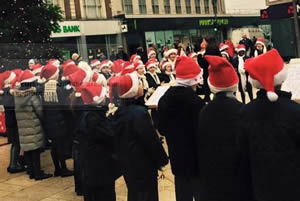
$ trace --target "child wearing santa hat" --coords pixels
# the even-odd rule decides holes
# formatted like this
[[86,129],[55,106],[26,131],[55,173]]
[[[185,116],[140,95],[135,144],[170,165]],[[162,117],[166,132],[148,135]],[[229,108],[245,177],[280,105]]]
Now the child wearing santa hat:
[[159,73],[157,73],[158,63],[156,59],[149,59],[145,66],[146,66],[147,71],[146,76],[149,86],[149,88],[151,88],[155,90],[157,87],[161,85],[161,78]]
[[238,72],[239,80],[239,91],[241,95],[242,101],[245,105],[246,100],[245,97],[247,91],[250,101],[254,100],[253,99],[253,92],[251,83],[250,83],[248,78],[249,76],[248,72],[246,72],[245,67],[245,61],[250,58],[246,56],[246,46],[242,44],[239,44],[236,49],[237,55],[231,62],[236,70],[237,74]]
[[264,38],[259,37],[259,39],[258,37],[255,44],[254,57],[256,57],[267,52],[267,50]]
[[[22,71],[19,69],[20,70],[6,71],[0,74],[0,83],[1,93],[2,105],[4,106],[5,114],[5,119],[6,133],[8,137],[8,142],[11,143],[10,152],[10,158],[9,165],[7,169],[8,173],[16,173],[25,171],[25,167],[22,164],[20,160],[20,144],[18,130],[17,122],[16,118],[15,109],[14,95],[13,97],[11,91],[14,90],[14,84],[18,78],[18,77]],[[5,125],[1,124],[0,125],[2,127]]]
[[82,134],[82,145],[81,149],[82,151],[84,183],[84,200],[116,200],[115,189],[115,181],[118,176],[116,169],[116,162],[113,156],[114,152],[113,143],[113,132],[110,125],[112,123],[107,119],[106,114],[108,108],[105,106],[107,90],[103,86],[94,82],[90,82],[88,83],[84,83],[81,87],[81,96],[84,103],[83,112],[81,115],[78,128]]
[[300,200],[300,194],[299,188],[300,184],[300,170],[299,166],[300,162],[299,153],[300,152],[299,139],[300,106],[291,100],[291,94],[281,90],[281,86],[287,77],[287,69],[283,60],[276,49],[272,49],[271,51],[251,59],[246,60],[245,64],[245,68],[251,79],[252,85],[260,90],[257,94],[257,98],[242,108],[240,112],[240,128],[238,141],[241,153],[241,157],[247,166],[239,168],[246,175],[250,175],[249,181],[252,197],[258,198],[258,200],[270,200],[274,201],[285,200]]
[[44,123],[45,127],[44,129],[48,137],[51,141],[51,154],[55,169],[54,176],[68,177],[73,175],[72,171],[68,170],[66,163],[65,148],[66,144],[66,140],[68,140],[68,134],[67,125],[65,112],[68,108],[68,105],[65,105],[64,100],[64,92],[63,88],[59,85],[58,81],[59,75],[59,68],[50,64],[48,64],[42,69],[40,77],[45,80],[44,84],[41,88],[41,97],[43,105],[44,117]]
[[222,200],[250,200],[238,196],[245,196],[242,190],[250,190],[242,188],[245,187],[245,183],[239,174],[239,164],[236,141],[238,134],[239,111],[243,105],[243,104],[238,101],[234,95],[238,88],[239,78],[233,66],[224,58],[217,56],[205,56],[205,58],[209,64],[209,72],[208,83],[211,91],[215,94],[215,98],[204,107],[199,114],[198,125],[196,134],[197,152],[199,175],[202,181],[202,187],[203,200],[220,200],[216,198],[222,198]]
[[157,178],[158,170],[168,164],[168,158],[164,149],[152,124],[151,118],[146,108],[135,104],[137,98],[143,95],[143,88],[139,81],[136,73],[111,78],[109,82],[110,90],[110,97],[113,99],[117,97],[121,98],[119,108],[113,116],[113,121],[115,122],[114,129],[115,146],[118,160],[122,172],[128,189],[128,200],[137,200],[158,201],[158,187]]
[[170,159],[172,172],[175,177],[175,182],[176,200],[193,200],[200,201],[202,196],[199,190],[199,186],[201,186],[201,178],[199,178],[199,174],[196,151],[197,144],[195,142],[195,134],[198,123],[198,114],[205,104],[203,100],[196,94],[197,85],[202,82],[202,72],[197,63],[192,58],[184,56],[179,56],[176,61],[176,86],[170,87],[158,102],[158,130],[166,139],[169,149]]
[[46,179],[53,176],[50,174],[46,174],[41,170],[40,163],[40,154],[43,147],[44,147],[45,137],[42,126],[43,115],[42,104],[36,90],[37,83],[37,79],[34,75],[30,70],[26,70],[19,76],[17,85],[19,86],[19,89],[14,90],[13,93],[15,100],[15,108],[16,116],[18,127],[20,144],[21,148],[24,152],[24,156],[27,164],[27,172],[31,179],[39,180]]

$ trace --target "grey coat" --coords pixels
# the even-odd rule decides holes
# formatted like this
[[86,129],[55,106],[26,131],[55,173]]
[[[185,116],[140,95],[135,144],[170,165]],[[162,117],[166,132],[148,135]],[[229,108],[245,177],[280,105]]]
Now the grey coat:
[[41,100],[39,98],[36,94],[36,88],[31,88],[24,90],[18,90],[14,91],[16,116],[19,134],[20,144],[22,151],[30,151],[38,149],[44,146],[44,135],[41,123],[41,119],[43,115],[42,110]]

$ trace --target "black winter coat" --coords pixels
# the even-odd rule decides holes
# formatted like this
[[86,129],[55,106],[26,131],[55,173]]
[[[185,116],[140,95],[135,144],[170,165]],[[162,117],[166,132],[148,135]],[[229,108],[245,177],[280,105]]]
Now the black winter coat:
[[46,102],[44,98],[45,89],[44,86],[41,89],[41,95],[44,114],[43,126],[48,137],[53,140],[61,139],[65,139],[68,133],[68,131],[66,121],[67,118],[66,113],[68,111],[68,107],[65,105],[64,100],[64,92],[63,88],[59,85],[57,84],[56,92],[57,94],[58,102]]
[[115,160],[113,157],[113,131],[111,130],[110,123],[106,117],[107,107],[99,107],[91,105],[84,107],[85,112],[83,112],[80,122],[80,132],[83,133],[83,140],[81,145],[82,147],[83,153],[84,166],[85,184],[90,187],[103,186],[108,184],[112,184],[115,180],[117,176],[116,171],[116,165]]
[[195,135],[198,123],[198,114],[205,104],[203,100],[197,96],[197,94],[189,87],[175,86],[177,87],[170,87],[168,90],[160,100],[158,104],[158,129],[161,134],[166,137],[166,139],[168,146],[172,171],[175,176],[198,176],[197,145]]
[[241,110],[241,117],[242,123],[239,141],[240,148],[245,167],[241,169],[248,172],[245,173],[251,176],[251,180],[254,198],[258,201],[291,201],[300,200],[300,122],[300,106],[294,102],[290,100],[291,94],[281,91],[276,92],[279,96],[278,102],[270,102],[267,98],[265,90],[260,90],[257,95],[257,98],[245,106]]
[[3,99],[3,103],[5,110],[6,127],[9,128],[17,128],[17,124],[15,112],[14,96],[10,94],[10,88],[5,88],[4,90]]
[[[145,74],[149,87],[149,88],[153,88],[155,89],[159,86],[161,85],[159,84],[157,84],[152,76],[148,73],[146,73],[146,76]],[[157,75],[160,81],[160,84],[163,80],[161,78],[161,76],[158,72]]]
[[124,176],[127,184],[129,188],[133,188],[137,190],[144,190],[142,189],[147,184],[149,179],[157,178],[157,170],[168,164],[168,158],[166,153],[151,122],[151,118],[146,108],[144,107],[132,104],[131,100],[126,100],[126,102],[122,102],[118,110],[114,115],[115,143],[115,147],[122,173]]
[[234,96],[226,94],[226,92],[221,92],[216,94],[215,99],[203,108],[199,115],[197,135],[198,160],[200,176],[203,183],[203,201],[245,201],[247,200],[244,196],[245,189],[249,190],[244,187],[244,183],[239,171],[240,167],[238,149],[236,141],[239,128],[239,112],[243,104],[236,100]]

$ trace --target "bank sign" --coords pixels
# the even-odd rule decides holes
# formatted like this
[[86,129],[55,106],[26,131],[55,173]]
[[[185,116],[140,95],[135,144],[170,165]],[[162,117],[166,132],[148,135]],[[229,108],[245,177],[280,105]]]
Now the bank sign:
[[52,32],[51,37],[65,37],[80,36],[82,32],[82,27],[79,21],[66,21],[61,23],[60,23],[58,28],[54,31]]

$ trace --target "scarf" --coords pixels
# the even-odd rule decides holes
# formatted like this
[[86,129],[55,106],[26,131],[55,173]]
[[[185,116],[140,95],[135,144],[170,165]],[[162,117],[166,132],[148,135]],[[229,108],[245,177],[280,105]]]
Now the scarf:
[[175,81],[176,81],[176,80],[172,72],[167,72],[166,70],[165,74],[169,76],[170,80],[170,82]]
[[143,86],[143,89],[146,90],[150,87],[149,86],[145,75],[142,75],[138,74],[138,77],[141,82]]
[[58,102],[58,98],[56,90],[57,88],[57,81],[55,80],[49,80],[45,85],[44,98],[45,102]]
[[240,75],[241,80],[240,80],[242,87],[243,92],[247,91],[246,90],[246,83],[247,81],[246,72],[244,68],[244,56],[240,57],[242,56],[238,56],[239,63],[238,67],[238,71]]

